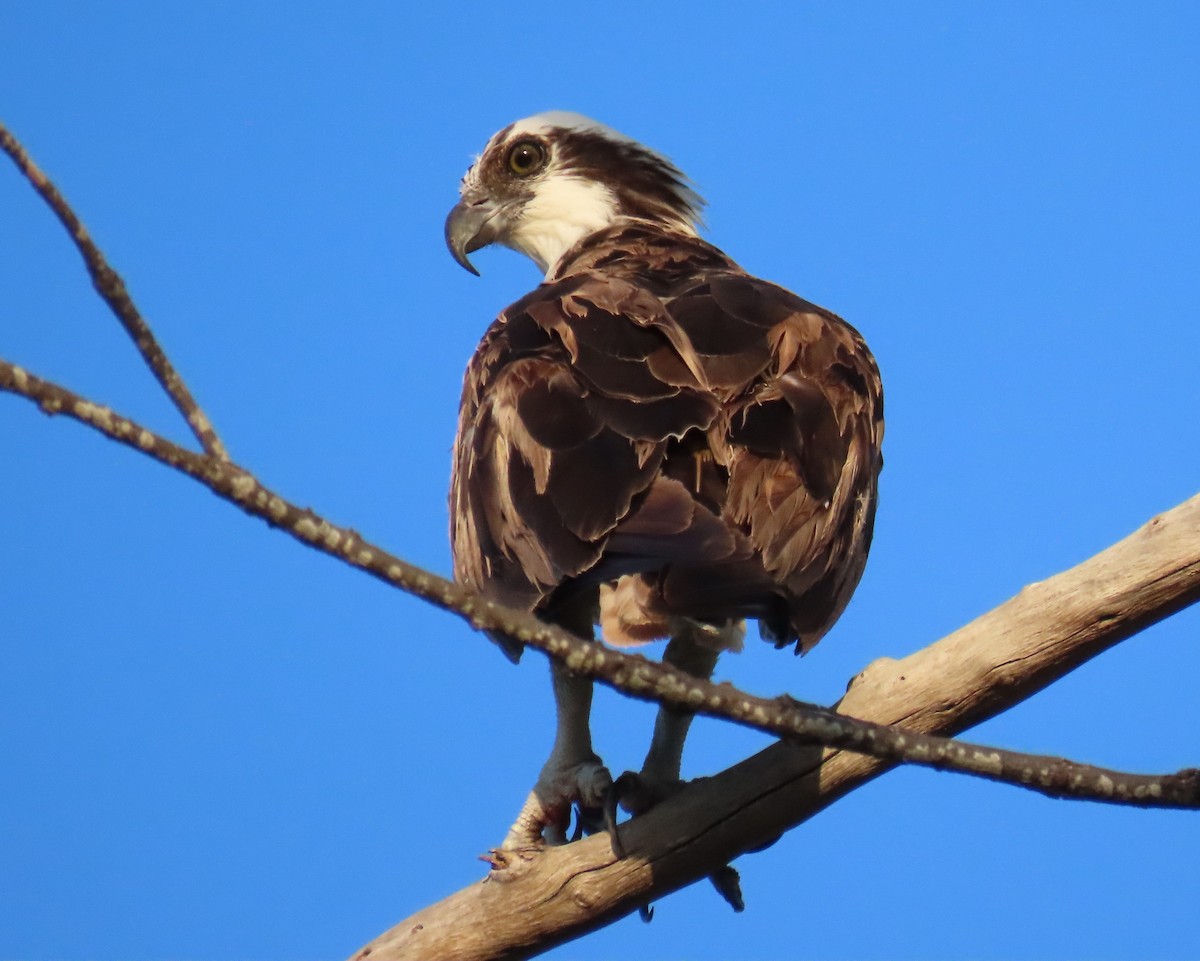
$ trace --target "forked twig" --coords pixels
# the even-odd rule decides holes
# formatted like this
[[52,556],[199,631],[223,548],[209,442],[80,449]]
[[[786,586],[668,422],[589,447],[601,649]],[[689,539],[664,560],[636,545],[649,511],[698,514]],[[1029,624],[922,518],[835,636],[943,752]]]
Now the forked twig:
[[123,280],[96,245],[80,219],[50,179],[37,167],[21,144],[4,125],[0,123],[0,146],[63,225],[82,257],[97,292],[121,323],[149,368],[184,418],[204,450],[213,457],[228,462],[229,457],[213,426],[169,360],[129,294]]

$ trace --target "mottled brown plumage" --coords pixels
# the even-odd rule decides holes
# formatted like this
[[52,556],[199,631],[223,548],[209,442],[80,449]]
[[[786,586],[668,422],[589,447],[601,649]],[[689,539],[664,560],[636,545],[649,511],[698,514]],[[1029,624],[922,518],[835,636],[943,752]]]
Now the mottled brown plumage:
[[749,276],[709,243],[646,223],[631,223],[600,230],[568,253],[548,281],[504,311],[489,329],[469,365],[464,384],[451,494],[452,534],[457,577],[505,604],[542,611],[564,596],[628,574],[649,584],[646,600],[655,613],[717,622],[736,617],[760,617],[770,638],[808,650],[840,614],[863,570],[871,536],[883,424],[879,373],[859,334],[844,321],[778,287]]
[[[883,430],[880,373],[859,334],[836,316],[746,272],[695,233],[701,201],[669,160],[577,114],[543,114],[508,126],[494,136],[462,182],[461,200],[447,220],[446,239],[457,261],[473,271],[466,254],[496,241],[527,254],[547,271],[545,282],[502,312],[487,331],[465,373],[449,506],[456,577],[493,600],[529,610],[584,636],[598,619],[605,639],[618,645],[671,637],[663,659],[696,676],[710,676],[720,650],[739,646],[748,617],[777,645],[810,650],[840,615],[863,571],[872,533]],[[563,837],[570,803],[591,809],[612,792],[610,776],[590,747],[590,683],[553,663],[558,724],[554,749],[504,845],[522,848]],[[641,810],[676,785],[690,715],[664,709],[659,715],[632,809]],[[510,654],[520,653],[514,640],[497,638]]]

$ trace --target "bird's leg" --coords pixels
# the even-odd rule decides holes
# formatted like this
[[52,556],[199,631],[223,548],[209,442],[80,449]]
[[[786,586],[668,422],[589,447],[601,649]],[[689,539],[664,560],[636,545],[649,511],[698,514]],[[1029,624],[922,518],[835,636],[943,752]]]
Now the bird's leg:
[[[679,789],[683,748],[695,713],[663,705],[659,709],[650,746],[640,772],[623,776],[619,786],[622,806],[635,815],[644,812]],[[676,628],[662,658],[663,662],[704,680],[711,678],[721,650],[740,643],[742,627],[739,621],[721,628],[684,620]]]
[[[695,713],[661,705],[658,713],[650,746],[641,770],[637,775],[626,771],[615,786],[623,807],[635,816],[645,812],[682,788],[681,773],[682,751]],[[689,620],[677,624],[663,656],[663,661],[695,677],[707,680],[711,678],[721,651],[730,648],[739,649],[745,632],[744,621],[732,621],[720,628]],[[736,912],[745,910],[737,871],[727,864],[709,878],[718,892]],[[652,919],[653,907],[643,904],[638,910],[644,922]]]
[[[503,843],[502,848],[510,850],[565,843],[572,805],[578,805],[581,822],[597,826],[602,820],[598,813],[611,795],[612,783],[609,773],[593,750],[590,731],[590,714],[593,692],[593,680],[572,673],[560,662],[552,659],[550,664],[557,717],[554,745],[537,781]],[[592,637],[594,598],[590,605],[578,605],[578,609],[556,612],[556,621],[580,636]]]

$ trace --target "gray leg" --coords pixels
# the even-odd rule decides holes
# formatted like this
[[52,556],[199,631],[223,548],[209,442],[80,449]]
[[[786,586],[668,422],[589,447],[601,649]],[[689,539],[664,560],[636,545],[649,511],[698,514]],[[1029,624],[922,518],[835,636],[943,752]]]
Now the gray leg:
[[[641,778],[653,784],[672,785],[679,783],[683,749],[694,713],[662,706],[657,715],[651,743],[640,773]],[[663,662],[704,680],[711,678],[719,656],[718,650],[696,644],[690,628],[676,634],[669,643],[663,655]]]
[[[663,706],[659,710],[650,747],[640,773],[635,776],[623,775],[618,786],[622,805],[633,814],[643,813],[671,795],[681,787],[681,762],[684,745],[694,714]],[[674,633],[663,656],[663,661],[693,676],[707,680],[711,678],[721,650],[740,647],[745,631],[744,622],[737,621],[720,628],[689,622],[682,623]],[[718,892],[737,912],[744,908],[737,871],[728,865],[709,877]],[[653,918],[653,908],[644,904],[639,910],[643,921]]]
[[[636,776],[623,776],[619,789],[622,806],[635,815],[649,809],[679,789],[683,748],[694,716],[692,712],[665,707],[659,709],[650,746],[641,770]],[[707,680],[711,677],[721,650],[740,647],[745,625],[740,620],[719,628],[680,619],[663,655],[663,661],[695,677]]]
[[[577,803],[582,808],[599,808],[610,791],[612,782],[608,772],[593,750],[590,733],[590,714],[593,692],[592,680],[573,674],[563,665],[553,659],[550,664],[557,718],[554,745],[537,781],[501,847],[512,850],[565,842],[572,804]],[[595,603],[594,598],[556,613],[555,622],[580,636],[591,638]]]

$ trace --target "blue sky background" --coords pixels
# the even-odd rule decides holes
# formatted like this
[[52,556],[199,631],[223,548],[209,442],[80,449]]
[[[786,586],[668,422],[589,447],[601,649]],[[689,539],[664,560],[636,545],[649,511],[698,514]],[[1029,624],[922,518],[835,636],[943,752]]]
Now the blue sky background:
[[[753,643],[717,673],[753,692],[830,702],[868,661],[920,648],[1031,583],[1080,561],[1196,492],[1200,274],[1200,7],[1190,3],[451,4],[49,3],[0,6],[0,113],[77,206],[235,455],[266,483],[418,563],[448,571],[445,494],[461,370],[488,321],[539,279],[534,266],[501,249],[476,256],[483,279],[470,278],[444,252],[440,226],[471,155],[505,122],[551,107],[584,111],[672,155],[709,199],[709,236],[747,267],[843,314],[867,335],[886,377],[888,433],[877,539],[866,577],[840,626],[803,662]],[[404,916],[482,876],[477,854],[499,841],[549,749],[552,706],[540,655],[515,668],[458,622],[267,530],[186,479],[12,397],[0,397],[0,959],[229,961],[340,958]],[[947,774],[902,770],[873,783],[740,866],[749,909],[735,917],[704,884],[662,901],[649,927],[632,918],[551,954],[562,959],[1196,958],[1200,816],[1058,802]],[[977,740],[1135,770],[1163,771],[1200,763],[1200,617],[1195,609],[1137,637],[971,735]],[[0,354],[178,438],[187,434],[88,283],[62,231],[5,163],[0,170]],[[641,761],[653,711],[602,691],[597,710],[597,745],[617,772]],[[701,720],[684,766],[693,775],[722,768],[767,743],[758,735]]]

